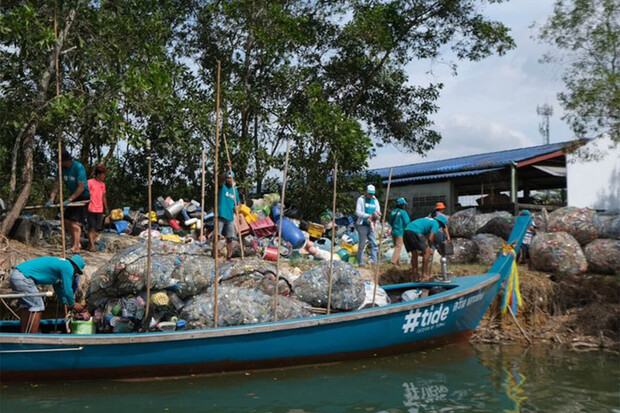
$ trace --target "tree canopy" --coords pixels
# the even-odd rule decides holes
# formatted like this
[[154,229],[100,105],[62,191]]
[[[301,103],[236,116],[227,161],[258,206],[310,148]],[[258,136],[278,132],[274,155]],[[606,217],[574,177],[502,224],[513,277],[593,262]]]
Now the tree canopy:
[[231,150],[231,160],[242,188],[248,195],[273,188],[277,170],[281,168],[285,141],[291,142],[290,198],[304,216],[311,216],[330,203],[329,191],[324,191],[336,159],[339,163],[339,191],[361,190],[364,180],[360,175],[376,147],[392,143],[410,152],[425,153],[441,140],[432,122],[442,83],[412,84],[407,75],[418,59],[438,58],[449,47],[458,59],[479,60],[495,53],[502,54],[515,46],[504,24],[489,20],[481,13],[482,5],[498,0],[335,0],[266,0],[167,0],[145,1],[15,0],[0,3],[0,193],[18,214],[27,201],[44,200],[56,172],[56,144],[59,134],[67,148],[91,171],[101,161],[111,167],[109,182],[111,204],[144,205],[146,177],[143,146],[146,139],[153,141],[155,195],[199,197],[200,150],[207,149],[211,182],[215,132],[215,62],[222,63],[222,134]]

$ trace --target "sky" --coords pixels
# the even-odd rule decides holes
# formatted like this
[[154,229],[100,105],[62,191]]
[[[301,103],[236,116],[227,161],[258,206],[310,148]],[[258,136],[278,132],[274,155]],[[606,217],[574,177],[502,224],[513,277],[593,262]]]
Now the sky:
[[[368,161],[370,168],[387,167],[509,149],[540,145],[543,141],[538,129],[541,118],[536,112],[536,106],[546,103],[553,106],[554,113],[550,120],[550,143],[570,140],[574,136],[565,122],[561,120],[563,113],[556,96],[564,89],[561,79],[562,68],[554,64],[540,64],[539,60],[545,52],[551,50],[551,46],[539,43],[533,38],[536,30],[529,27],[534,23],[542,25],[552,12],[553,0],[513,0],[507,3],[488,5],[483,9],[483,14],[508,26],[517,46],[503,56],[493,56],[478,62],[458,61],[457,76],[453,75],[448,65],[438,62],[414,62],[407,67],[410,80],[413,84],[424,85],[430,82],[444,82],[444,88],[438,101],[439,111],[433,118],[437,129],[442,135],[442,141],[424,156],[403,152],[392,146],[378,149],[376,155]],[[450,53],[445,53],[444,60],[454,60]]]

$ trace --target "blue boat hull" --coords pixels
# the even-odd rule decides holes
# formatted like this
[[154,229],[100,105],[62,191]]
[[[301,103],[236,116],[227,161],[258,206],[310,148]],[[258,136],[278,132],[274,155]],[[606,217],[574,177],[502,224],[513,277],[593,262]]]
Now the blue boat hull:
[[[0,334],[0,380],[41,380],[61,378],[108,377],[120,378],[217,372],[326,362],[351,358],[359,358],[437,346],[468,339],[497,295],[512,265],[512,256],[500,256],[488,274],[454,279],[447,291],[418,300],[358,311],[254,325],[168,333],[114,334],[84,336],[51,334]],[[526,223],[518,221],[512,236],[518,245],[529,222],[529,216]],[[387,286],[386,290],[414,288],[415,284]]]

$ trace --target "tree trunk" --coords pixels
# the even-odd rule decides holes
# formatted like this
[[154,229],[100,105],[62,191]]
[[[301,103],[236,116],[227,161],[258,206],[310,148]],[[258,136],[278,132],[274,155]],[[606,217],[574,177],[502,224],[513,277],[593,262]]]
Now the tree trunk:
[[24,184],[14,204],[0,226],[0,235],[8,235],[14,223],[21,213],[28,200],[32,186],[33,174],[33,157],[34,139],[38,123],[38,110],[45,104],[45,100],[51,77],[55,72],[55,63],[62,48],[69,30],[75,18],[78,3],[75,8],[70,10],[63,30],[59,35],[57,43],[52,52],[49,59],[47,68],[43,74],[40,83],[40,88],[37,95],[36,108],[28,125],[24,128],[23,139],[24,160],[22,173]]
[[30,121],[23,126],[18,135],[14,143],[12,151],[12,156],[11,173],[9,193],[9,200],[8,198],[9,205],[13,205],[15,198],[15,193],[17,186],[17,164],[19,152],[21,145],[23,136],[30,123]]

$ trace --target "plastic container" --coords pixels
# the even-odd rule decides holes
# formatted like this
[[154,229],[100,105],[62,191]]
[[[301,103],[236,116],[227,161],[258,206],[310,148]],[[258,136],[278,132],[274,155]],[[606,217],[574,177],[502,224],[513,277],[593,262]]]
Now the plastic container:
[[96,325],[91,317],[89,321],[79,320],[72,320],[69,324],[70,329],[72,334],[79,335],[90,335],[96,333]]
[[270,246],[265,249],[265,252],[262,258],[268,261],[273,261],[273,262],[277,261],[278,255],[278,248],[273,246]]
[[250,234],[250,227],[249,225],[242,214],[236,214],[235,217],[235,224],[236,228],[241,234],[244,237]]
[[110,212],[110,218],[112,221],[116,221],[123,220],[124,216],[123,210],[121,209],[115,209]]
[[245,217],[246,217],[252,214],[252,212],[250,208],[248,206],[244,205],[239,205],[237,211],[243,215]]
[[112,224],[112,226],[115,232],[119,234],[121,234],[125,232],[128,227],[129,223],[129,222],[121,220],[119,221],[114,221]]
[[[282,239],[290,243],[293,249],[298,249],[302,248],[305,244],[306,240],[304,234],[298,227],[285,217],[280,220],[280,215],[276,219],[276,224],[279,228],[281,220],[282,222]],[[274,206],[274,214],[276,209]]]
[[343,261],[348,261],[350,256],[349,252],[344,248],[341,248],[337,253],[338,257],[339,255],[341,259]]
[[177,231],[180,229],[180,225],[178,221],[175,219],[169,219],[168,222],[169,226],[173,228],[176,232]]
[[324,233],[324,226],[319,224],[313,223],[309,223],[309,227],[307,232],[309,233],[310,237],[315,238],[317,239],[322,237]]
[[165,322],[161,322],[157,323],[156,328],[161,331],[175,331],[177,327],[177,322],[173,321],[163,321]]
[[261,239],[271,235],[276,232],[277,228],[273,221],[268,217],[267,217],[250,224],[250,227],[255,236]]
[[168,218],[175,218],[184,208],[184,201],[181,199],[173,203],[166,208],[165,209],[165,213]]

